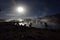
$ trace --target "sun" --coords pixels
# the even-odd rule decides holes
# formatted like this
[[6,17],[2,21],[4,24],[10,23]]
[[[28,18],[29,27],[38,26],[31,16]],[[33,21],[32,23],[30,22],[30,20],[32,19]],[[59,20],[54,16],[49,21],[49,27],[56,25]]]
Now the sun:
[[19,7],[18,6],[17,11],[21,13],[24,12],[24,8],[23,7]]

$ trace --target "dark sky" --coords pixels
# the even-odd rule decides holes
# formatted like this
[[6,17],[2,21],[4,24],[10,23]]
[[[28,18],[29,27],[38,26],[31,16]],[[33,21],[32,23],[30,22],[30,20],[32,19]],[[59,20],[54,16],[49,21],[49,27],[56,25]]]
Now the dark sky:
[[[0,20],[2,18],[3,19],[16,18],[24,17],[31,16],[29,17],[33,16],[31,17],[38,16],[43,16],[52,15],[58,13],[60,13],[60,1],[58,0],[17,0],[13,2],[12,0],[0,0],[0,9],[3,11],[0,11]],[[17,13],[13,13],[13,9],[15,6],[14,7],[14,2],[16,2],[16,5],[21,5],[25,6],[28,11],[27,13],[26,11],[26,15],[20,15]]]

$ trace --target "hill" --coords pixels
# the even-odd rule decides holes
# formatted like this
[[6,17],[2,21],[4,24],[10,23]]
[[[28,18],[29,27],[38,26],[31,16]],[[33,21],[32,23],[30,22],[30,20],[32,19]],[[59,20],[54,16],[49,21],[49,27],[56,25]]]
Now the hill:
[[43,17],[41,20],[44,20],[42,21],[47,20],[48,22],[52,22],[55,23],[60,24],[60,13],[57,14],[48,16]]

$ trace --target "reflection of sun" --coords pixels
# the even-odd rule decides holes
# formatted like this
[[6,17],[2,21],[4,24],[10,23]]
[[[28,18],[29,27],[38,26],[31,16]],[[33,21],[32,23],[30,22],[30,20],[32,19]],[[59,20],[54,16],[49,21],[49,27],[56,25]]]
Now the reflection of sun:
[[24,27],[24,23],[19,23],[19,25],[23,25]]
[[17,19],[21,22],[24,20],[22,19]]

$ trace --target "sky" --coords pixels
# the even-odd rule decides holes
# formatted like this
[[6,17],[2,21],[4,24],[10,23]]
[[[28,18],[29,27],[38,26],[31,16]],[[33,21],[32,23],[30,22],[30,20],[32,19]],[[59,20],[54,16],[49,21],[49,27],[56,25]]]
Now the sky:
[[[60,1],[58,0],[0,0],[0,10],[1,8],[0,15],[0,19],[15,19],[23,17],[35,17],[44,16],[53,15],[57,13],[60,13]],[[15,10],[17,6],[21,6],[25,8],[26,11],[25,14],[21,14],[19,13]]]

